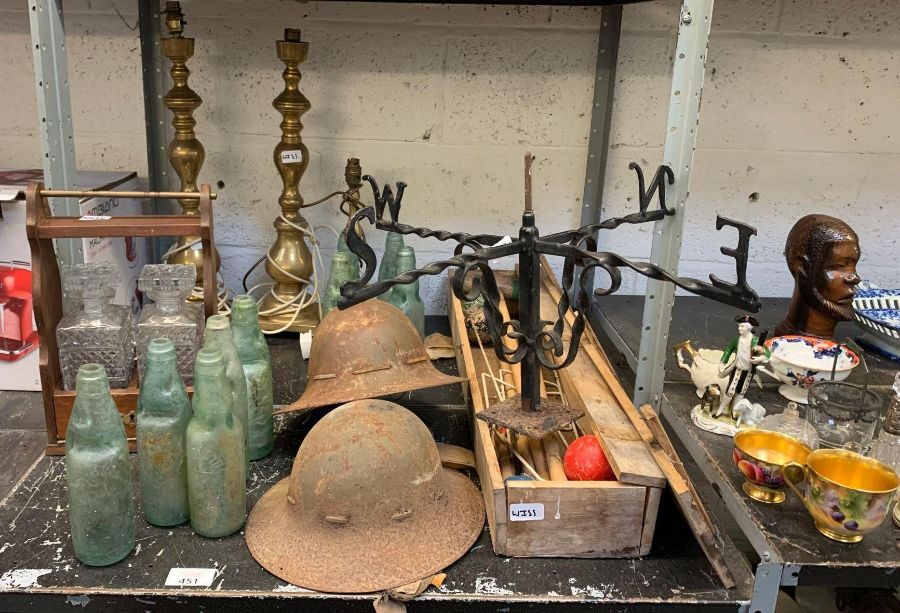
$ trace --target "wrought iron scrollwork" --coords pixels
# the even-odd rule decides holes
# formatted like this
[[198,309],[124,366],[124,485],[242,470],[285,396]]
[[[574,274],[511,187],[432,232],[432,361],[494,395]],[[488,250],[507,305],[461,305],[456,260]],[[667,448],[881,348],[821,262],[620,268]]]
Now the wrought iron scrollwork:
[[[597,250],[596,231],[614,229],[624,224],[638,224],[657,221],[676,212],[665,204],[666,185],[674,183],[674,174],[668,166],[659,166],[647,190],[642,169],[637,163],[628,166],[637,173],[639,196],[638,212],[542,237],[535,226],[534,214],[527,203],[518,238],[504,241],[505,237],[454,232],[411,226],[399,222],[401,203],[407,184],[398,181],[395,192],[388,184],[380,190],[375,178],[363,176],[373,190],[375,205],[360,210],[349,220],[346,232],[348,248],[364,262],[361,279],[342,284],[338,307],[343,309],[381,294],[396,285],[411,283],[424,276],[440,274],[449,268],[459,268],[453,279],[452,291],[461,300],[470,301],[483,296],[486,324],[498,360],[513,364],[522,362],[523,390],[521,399],[522,407],[536,410],[548,402],[539,397],[539,367],[555,370],[569,365],[576,356],[593,296],[609,295],[620,289],[622,268],[630,269],[646,277],[669,282],[689,292],[754,313],[760,309],[759,297],[746,281],[750,237],[757,231],[748,225],[722,217],[717,217],[716,228],[732,227],[738,230],[737,247],[721,247],[721,252],[735,260],[736,281],[732,284],[710,274],[710,282],[671,274],[655,264],[627,259],[615,253]],[[356,231],[357,223],[365,220],[382,230],[457,243],[453,256],[398,275],[392,279],[371,283],[377,262],[374,251]],[[492,260],[511,255],[519,255],[520,293],[520,320],[504,321],[500,309],[500,293],[490,264]],[[564,258],[561,283],[563,290],[554,321],[541,320],[539,309],[540,273],[539,259],[542,254]],[[593,275],[598,267],[609,276],[609,286],[591,290]],[[571,311],[574,316],[568,347],[563,340],[566,315]],[[530,172],[526,170],[526,194],[530,194]],[[655,196],[658,208],[649,208]],[[383,218],[386,208],[391,220]],[[576,267],[581,268],[576,280]]]

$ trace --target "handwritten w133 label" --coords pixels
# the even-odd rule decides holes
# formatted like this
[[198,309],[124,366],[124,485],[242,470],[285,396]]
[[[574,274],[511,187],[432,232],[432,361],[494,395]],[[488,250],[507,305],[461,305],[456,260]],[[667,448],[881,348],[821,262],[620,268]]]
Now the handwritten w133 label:
[[303,154],[301,150],[290,150],[288,151],[283,151],[280,155],[282,164],[298,163],[303,161]]
[[171,568],[165,582],[165,586],[182,587],[210,587],[217,574],[217,569],[213,568]]
[[544,505],[541,503],[515,503],[509,505],[509,521],[539,521],[544,519]]

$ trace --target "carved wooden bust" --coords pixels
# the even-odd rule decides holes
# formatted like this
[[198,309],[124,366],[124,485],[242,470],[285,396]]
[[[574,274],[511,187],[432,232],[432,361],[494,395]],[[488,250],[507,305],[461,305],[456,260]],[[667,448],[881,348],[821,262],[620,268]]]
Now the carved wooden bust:
[[824,215],[814,214],[805,216],[796,222],[788,235],[784,251],[788,267],[795,280],[795,286],[789,310],[785,318],[775,329],[775,335],[802,334],[832,339],[837,322],[853,319],[852,301],[856,286],[860,280],[856,272],[856,266],[861,254],[857,234],[842,220]]

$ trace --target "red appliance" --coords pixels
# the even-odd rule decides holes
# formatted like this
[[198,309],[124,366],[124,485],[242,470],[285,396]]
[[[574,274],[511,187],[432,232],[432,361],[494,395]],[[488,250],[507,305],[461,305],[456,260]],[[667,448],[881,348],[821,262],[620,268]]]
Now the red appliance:
[[33,301],[31,290],[32,286],[32,273],[28,262],[12,261],[14,262],[0,262],[0,361],[15,361],[25,356],[38,347],[38,334],[33,325],[32,305]]

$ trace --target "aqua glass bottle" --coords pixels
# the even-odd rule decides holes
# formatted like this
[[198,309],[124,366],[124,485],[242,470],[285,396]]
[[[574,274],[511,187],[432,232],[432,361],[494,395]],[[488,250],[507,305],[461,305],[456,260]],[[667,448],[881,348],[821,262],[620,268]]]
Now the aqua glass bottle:
[[140,486],[144,516],[149,523],[159,526],[172,526],[184,523],[189,519],[185,442],[187,426],[191,416],[190,401],[179,373],[174,342],[169,339],[152,339],[146,349],[144,376],[141,383],[136,414],[136,431]]
[[246,518],[246,468],[243,430],[233,411],[233,398],[226,373],[225,361],[221,352],[217,349],[205,345],[196,356],[194,393],[192,401],[193,415],[188,425],[186,438],[187,468],[191,526],[198,535],[212,538],[226,536],[239,530]]
[[120,561],[130,553],[135,544],[133,491],[126,435],[121,417],[110,394],[106,370],[100,364],[83,364],[76,374],[76,397],[66,432],[66,475],[69,504],[70,529],[76,557],[85,564],[93,566],[104,566]]
[[[224,361],[228,386],[233,398],[232,407],[236,418],[240,423],[245,439],[244,450],[249,449],[249,413],[248,392],[246,380],[233,340],[233,334],[229,320],[226,315],[213,315],[207,319],[204,337],[204,346],[219,350],[222,354]],[[249,470],[249,455],[246,460]]]
[[350,261],[349,265],[351,274],[350,279],[356,281],[360,279],[360,262],[359,257],[350,250],[345,238],[347,234],[346,229],[340,234],[336,250],[342,253],[346,253]]
[[[378,275],[378,281],[382,281],[390,279],[396,276],[397,261],[397,257],[399,249],[404,246],[404,242],[403,235],[393,232],[388,232],[385,241],[385,246],[382,258],[379,264]],[[380,294],[379,299],[389,301],[390,291]]]
[[[417,280],[409,284],[402,284],[394,286],[388,293],[388,302],[402,311],[414,324],[420,336],[424,339],[424,305],[419,295],[419,282]],[[415,254],[411,246],[403,246],[398,250],[396,266],[396,275],[416,268]]]
[[340,288],[343,283],[352,279],[351,262],[351,258],[345,253],[338,251],[333,254],[331,260],[331,268],[328,280],[321,302],[322,313],[323,317],[329,312],[337,306],[338,299],[340,298]]
[[259,325],[257,303],[250,295],[241,295],[234,298],[232,305],[232,322],[234,343],[246,380],[248,395],[248,454],[250,461],[266,457],[271,451],[274,443],[273,405],[273,383],[271,362],[269,348]]

